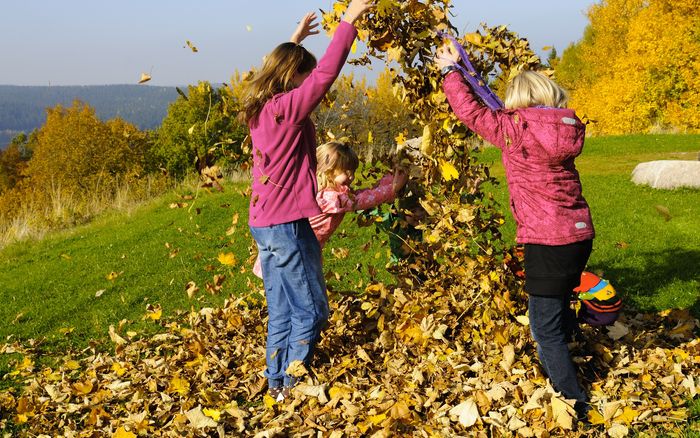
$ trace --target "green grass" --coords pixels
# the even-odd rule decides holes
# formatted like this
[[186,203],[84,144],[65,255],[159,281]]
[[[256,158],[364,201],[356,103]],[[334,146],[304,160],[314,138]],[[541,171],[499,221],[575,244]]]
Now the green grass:
[[[200,192],[196,200],[183,200],[177,192],[158,199],[128,215],[123,213],[107,214],[90,224],[52,235],[40,241],[17,243],[0,251],[0,300],[6,304],[0,308],[0,340],[12,335],[14,339],[44,338],[49,350],[66,346],[81,347],[106,339],[109,325],[117,325],[123,318],[135,324],[142,330],[159,328],[153,321],[143,319],[148,304],[162,306],[164,316],[194,307],[221,305],[228,296],[262,290],[262,282],[250,274],[253,241],[247,226],[248,198],[243,195],[246,184],[232,184],[222,193]],[[372,238],[372,229],[346,225],[350,217],[337,233],[347,238],[332,240],[325,252],[330,287],[337,290],[362,290],[369,277],[367,266],[371,265],[380,271],[387,258],[377,238]],[[331,252],[332,248],[343,247],[351,250],[368,242],[373,242],[366,251],[352,250],[346,259],[338,259]],[[216,274],[227,277],[220,292],[214,295],[206,291],[205,283],[213,284]],[[230,252],[235,255],[236,263],[231,268],[218,262],[218,254]],[[193,280],[200,289],[195,300],[188,298],[184,285]],[[236,232],[226,235],[235,214],[239,215]],[[185,208],[170,208],[170,203],[189,203]],[[119,274],[112,280],[106,278],[113,272]]]
[[[646,312],[669,308],[690,308],[696,317],[700,317],[700,276],[697,271],[700,264],[700,190],[655,190],[645,186],[637,186],[630,181],[632,171],[639,162],[666,159],[696,159],[700,146],[700,135],[655,135],[594,138],[587,139],[582,155],[575,161],[581,176],[584,194],[591,208],[596,234],[594,249],[589,262],[589,269],[603,274],[626,299],[626,304]],[[506,187],[499,149],[487,148],[480,155],[485,162],[493,162],[492,173],[501,183],[493,190],[501,205],[508,205]],[[504,233],[507,239],[513,239],[515,227],[512,216],[508,213]],[[670,212],[672,219],[666,220],[656,206],[666,207]]]
[[[246,223],[248,198],[243,195],[246,185],[230,183],[224,192],[201,192],[194,201],[180,199],[186,193],[173,193],[153,201],[129,214],[113,213],[102,216],[90,224],[54,234],[42,240],[18,243],[0,250],[0,299],[5,305],[0,308],[0,339],[42,339],[48,351],[68,347],[82,347],[107,340],[108,327],[124,319],[142,330],[159,330],[159,324],[143,318],[148,304],[161,305],[165,316],[192,308],[221,305],[228,296],[261,291],[262,283],[250,273],[253,242]],[[631,171],[639,161],[693,156],[700,148],[700,136],[635,136],[588,139],[583,155],[577,161],[584,187],[584,193],[591,206],[597,233],[589,269],[602,272],[626,298],[628,305],[647,311],[676,307],[689,308],[700,316],[700,284],[697,273],[700,257],[700,191],[659,191],[633,185],[628,179]],[[379,280],[388,280],[389,276],[383,268],[388,258],[384,235],[377,234],[373,227],[359,228],[349,214],[323,252],[329,288],[336,291],[363,291],[374,272]],[[499,150],[491,148],[480,154],[484,160],[494,162],[493,173],[503,181]],[[227,276],[220,293],[211,295],[205,287],[217,274]],[[231,267],[222,265],[217,259],[219,254],[233,252],[237,263]],[[508,205],[505,183],[492,188],[503,206]],[[187,298],[184,285],[193,280],[200,289],[195,299]],[[506,214],[505,239],[513,239],[514,225],[510,214]],[[673,217],[668,221],[655,209],[656,204],[667,207]],[[225,235],[236,212],[240,217],[234,234]],[[348,257],[338,258],[333,252],[339,248],[349,249]],[[169,208],[173,202],[189,202],[186,208]],[[106,277],[113,272],[120,274],[112,281]]]

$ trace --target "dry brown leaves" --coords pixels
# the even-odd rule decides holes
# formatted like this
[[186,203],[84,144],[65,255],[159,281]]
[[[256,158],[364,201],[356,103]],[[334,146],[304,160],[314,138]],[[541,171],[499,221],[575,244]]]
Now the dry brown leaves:
[[266,317],[260,304],[244,298],[229,301],[222,309],[205,308],[176,321],[161,322],[165,332],[148,338],[125,330],[125,325],[110,330],[114,354],[87,352],[64,357],[56,369],[35,367],[32,346],[4,345],[0,352],[24,355],[7,378],[21,379],[25,388],[19,393],[5,392],[0,396],[1,426],[18,423],[23,436],[210,436],[214,435],[321,436],[537,436],[589,434],[625,435],[631,431],[658,431],[676,427],[688,418],[685,403],[700,391],[700,342],[693,333],[699,325],[685,310],[624,317],[612,333],[617,336],[624,325],[628,333],[615,342],[605,330],[584,329],[586,344],[573,348],[595,408],[590,429],[577,432],[571,404],[555,393],[541,373],[527,326],[521,325],[524,297],[492,299],[473,308],[470,297],[439,290],[405,290],[373,284],[362,297],[346,295],[332,298],[332,317],[317,351],[313,374],[294,390],[293,399],[280,404],[265,396],[264,362]]

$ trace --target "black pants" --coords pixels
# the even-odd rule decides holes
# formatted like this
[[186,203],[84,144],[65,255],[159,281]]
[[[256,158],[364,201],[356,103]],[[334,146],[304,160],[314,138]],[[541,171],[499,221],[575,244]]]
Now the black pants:
[[566,398],[576,400],[575,408],[579,416],[583,418],[589,409],[587,404],[588,398],[578,382],[576,372],[567,345],[573,331],[577,325],[576,317],[570,306],[572,290],[579,285],[581,273],[584,269],[592,248],[592,240],[561,246],[525,245],[525,274],[526,278],[525,289],[529,294],[529,317],[531,333],[537,344],[537,352],[544,369],[556,390],[561,392]]

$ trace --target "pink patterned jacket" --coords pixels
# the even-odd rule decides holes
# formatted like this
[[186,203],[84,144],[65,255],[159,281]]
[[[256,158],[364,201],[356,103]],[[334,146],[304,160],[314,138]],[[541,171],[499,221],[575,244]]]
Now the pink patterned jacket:
[[[388,173],[373,188],[360,190],[353,192],[348,186],[342,186],[338,189],[328,188],[323,189],[317,193],[316,202],[323,213],[308,219],[322,249],[339,226],[347,212],[369,209],[384,203],[393,201],[396,195],[392,187],[393,175]],[[259,259],[257,258],[252,272],[262,279],[262,273]]]
[[316,199],[322,214],[309,218],[311,226],[322,248],[323,248],[331,236],[339,226],[347,212],[369,209],[377,206],[383,203],[392,201],[396,196],[392,188],[393,175],[387,174],[379,181],[375,187],[354,192],[347,186],[343,186],[336,190],[329,188],[324,189],[318,192]]
[[444,78],[443,87],[445,94],[454,113],[468,128],[502,149],[502,158],[509,190],[510,206],[517,225],[516,242],[547,245],[564,245],[594,238],[595,234],[589,207],[582,194],[582,185],[573,160],[582,152],[585,135],[585,126],[571,109],[532,107],[514,110],[491,110],[479,102],[458,72],[451,72]]

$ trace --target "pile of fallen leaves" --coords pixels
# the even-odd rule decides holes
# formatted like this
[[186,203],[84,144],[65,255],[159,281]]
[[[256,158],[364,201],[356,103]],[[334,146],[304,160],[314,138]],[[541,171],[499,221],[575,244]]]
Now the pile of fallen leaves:
[[297,362],[289,372],[303,377],[290,398],[278,404],[267,395],[264,371],[266,316],[262,304],[249,297],[228,301],[222,309],[206,308],[161,324],[164,332],[148,337],[128,330],[128,324],[109,329],[115,352],[107,354],[89,350],[62,358],[55,368],[36,368],[32,346],[4,345],[0,353],[21,353],[24,357],[5,378],[18,379],[24,386],[20,392],[7,391],[0,395],[0,429],[12,424],[24,436],[225,436],[235,435],[280,436],[490,436],[495,435],[540,436],[603,433],[622,437],[633,431],[670,431],[685,426],[689,414],[685,404],[700,391],[700,341],[693,335],[699,324],[685,310],[624,317],[613,326],[603,330],[584,328],[581,340],[572,348],[594,408],[589,429],[577,430],[572,403],[553,391],[539,367],[523,310],[523,297],[494,296],[488,305],[473,306],[473,299],[439,290],[405,290],[374,284],[361,296],[341,295],[332,297],[332,317],[317,351],[311,373]]

